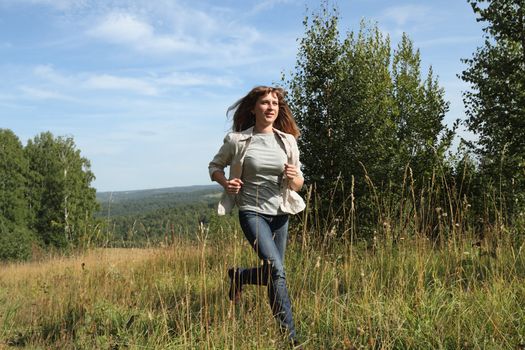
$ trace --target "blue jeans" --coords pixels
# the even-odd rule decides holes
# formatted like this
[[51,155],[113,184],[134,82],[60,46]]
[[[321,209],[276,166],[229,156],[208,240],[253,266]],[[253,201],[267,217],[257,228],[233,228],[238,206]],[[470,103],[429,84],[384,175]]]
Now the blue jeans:
[[280,215],[274,216],[262,214],[252,211],[239,211],[239,218],[241,227],[250,244],[263,262],[262,266],[255,268],[249,268],[239,269],[239,279],[241,284],[267,285],[268,295],[270,304],[273,314],[276,318],[282,330],[288,333],[291,339],[295,339],[296,333],[292,313],[291,302],[288,293],[286,283],[286,278],[284,268],[284,261],[288,232],[288,215]]

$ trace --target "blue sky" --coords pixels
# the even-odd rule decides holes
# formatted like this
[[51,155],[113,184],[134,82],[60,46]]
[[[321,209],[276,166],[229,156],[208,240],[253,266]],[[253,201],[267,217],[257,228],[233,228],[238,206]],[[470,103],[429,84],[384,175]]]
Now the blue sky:
[[[227,108],[254,86],[279,82],[281,73],[293,70],[297,52],[297,40],[304,32],[302,22],[306,13],[319,8],[319,1],[289,0],[199,0],[195,1],[165,0],[0,0],[0,128],[12,129],[24,143],[41,132],[50,130],[54,135],[72,136],[83,155],[91,161],[96,178],[93,186],[101,191],[114,191],[205,184],[209,183],[207,164],[219,147],[231,123],[224,115]],[[405,31],[420,50],[424,74],[432,64],[452,108],[445,119],[448,123],[465,116],[460,92],[469,88],[455,76],[465,68],[460,59],[469,57],[482,42],[482,29],[466,0],[400,1],[374,0],[339,0],[340,32],[357,31],[362,18],[377,22],[382,31],[390,36],[394,45]]]

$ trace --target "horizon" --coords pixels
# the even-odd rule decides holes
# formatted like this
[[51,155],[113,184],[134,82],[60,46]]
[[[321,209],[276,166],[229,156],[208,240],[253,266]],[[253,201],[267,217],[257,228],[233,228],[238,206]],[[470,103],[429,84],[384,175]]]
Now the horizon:
[[197,185],[175,186],[168,187],[154,188],[149,188],[139,189],[112,191],[113,190],[105,191],[101,191],[97,190],[96,193],[98,194],[107,193],[126,192],[130,192],[151,191],[157,191],[175,189],[182,188],[203,187],[219,187],[220,189],[220,185],[214,182],[213,183],[201,185]]
[[[0,107],[0,127],[12,130],[23,143],[47,130],[58,136],[72,136],[81,154],[89,160],[96,179],[91,185],[99,192],[115,192],[205,185],[212,184],[208,176],[207,165],[219,148],[231,122],[225,116],[227,108],[256,85],[273,85],[280,80],[282,71],[287,75],[293,71],[297,56],[298,39],[304,35],[303,18],[319,9],[319,1],[287,0],[245,1],[235,0],[191,2],[183,1],[108,0],[0,0]],[[357,31],[361,20],[376,22],[383,33],[390,36],[393,49],[405,31],[420,52],[422,77],[432,67],[451,104],[444,121],[449,126],[456,118],[465,119],[461,93],[469,87],[456,77],[465,67],[459,59],[468,58],[483,41],[482,24],[478,23],[467,1],[443,0],[423,4],[411,1],[339,1],[340,32]],[[463,129],[459,135],[468,138],[473,137]]]

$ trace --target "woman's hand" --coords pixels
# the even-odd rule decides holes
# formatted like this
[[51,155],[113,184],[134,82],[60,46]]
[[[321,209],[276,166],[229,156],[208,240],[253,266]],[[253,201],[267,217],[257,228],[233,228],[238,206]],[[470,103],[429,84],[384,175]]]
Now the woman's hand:
[[223,186],[228,193],[231,194],[238,194],[243,184],[242,180],[238,178],[236,178],[229,180],[225,181],[225,185]]
[[299,174],[298,170],[296,166],[292,164],[284,164],[284,173],[287,178],[291,181],[292,180]]
[[285,168],[284,173],[286,177],[288,180],[288,187],[294,191],[298,191],[302,188],[304,181],[303,177],[300,174],[299,170],[295,165],[291,164],[285,164]]
[[212,175],[212,179],[217,182],[224,188],[227,193],[232,194],[237,194],[241,188],[243,184],[243,183],[240,178],[236,178],[229,180],[227,180],[224,174],[224,172],[220,171],[215,171]]

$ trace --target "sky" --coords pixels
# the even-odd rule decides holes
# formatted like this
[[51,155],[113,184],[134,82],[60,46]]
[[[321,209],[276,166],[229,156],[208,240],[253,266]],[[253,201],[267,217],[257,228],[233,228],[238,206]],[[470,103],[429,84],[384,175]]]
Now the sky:
[[[221,145],[224,135],[232,126],[226,115],[226,109],[256,85],[274,85],[280,83],[282,74],[288,75],[293,71],[297,57],[298,39],[304,35],[304,16],[320,9],[320,2],[308,0],[59,0],[0,0],[0,127],[12,130],[23,143],[44,131],[50,131],[56,136],[72,136],[83,157],[90,160],[96,179],[92,184],[98,191],[119,191],[210,184],[207,165]],[[466,0],[342,0],[335,2],[340,13],[340,32],[358,31],[361,19],[377,23],[382,32],[389,35],[394,46],[405,31],[420,50],[424,77],[431,66],[446,94],[451,107],[444,121],[450,125],[456,118],[465,119],[462,92],[470,88],[456,76],[467,66],[459,60],[470,57],[483,42],[482,29]]]

